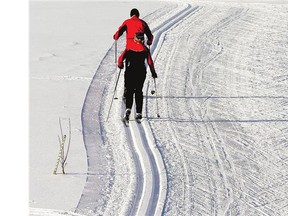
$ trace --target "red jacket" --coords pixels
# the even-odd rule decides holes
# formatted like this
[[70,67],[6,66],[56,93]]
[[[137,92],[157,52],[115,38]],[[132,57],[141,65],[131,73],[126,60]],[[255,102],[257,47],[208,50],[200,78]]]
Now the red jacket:
[[134,15],[129,19],[125,20],[113,37],[116,41],[126,30],[126,49],[128,50],[139,51],[143,51],[146,49],[144,45],[138,41],[134,40],[136,33],[140,33],[145,34],[148,38],[147,45],[151,45],[153,40],[153,36],[146,22],[140,19],[136,16]]

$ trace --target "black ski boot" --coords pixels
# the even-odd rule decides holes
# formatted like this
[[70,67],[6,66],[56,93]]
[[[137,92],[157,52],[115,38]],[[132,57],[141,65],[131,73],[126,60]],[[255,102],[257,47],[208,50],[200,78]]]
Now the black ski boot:
[[142,114],[140,113],[136,113],[136,115],[135,119],[137,123],[141,123],[142,119]]
[[122,120],[123,120],[124,123],[127,128],[129,125],[129,118],[131,113],[131,109],[127,108],[125,112],[125,114]]

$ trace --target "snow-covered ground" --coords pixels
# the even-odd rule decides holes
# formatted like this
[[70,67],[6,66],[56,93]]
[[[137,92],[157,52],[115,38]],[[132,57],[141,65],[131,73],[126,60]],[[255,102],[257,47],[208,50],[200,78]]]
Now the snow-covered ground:
[[[288,99],[287,95],[288,25],[288,1],[251,0],[241,1],[232,0],[218,1],[176,1],[134,2],[130,1],[98,2],[64,1],[30,1],[30,92],[29,197],[30,215],[220,215],[288,215],[287,178]],[[115,48],[111,37],[133,7],[137,7],[156,37],[151,49],[158,75],[156,96],[150,93],[155,87],[149,71],[144,89],[144,120],[140,125],[133,121],[128,129],[119,121],[124,109],[122,100],[114,100],[109,118],[107,118],[117,75],[115,64]],[[58,136],[60,132],[58,121],[60,117],[65,129],[70,118],[72,126],[72,135],[65,175],[53,173],[59,150]],[[123,91],[123,74],[121,74],[117,92],[119,98]],[[118,55],[124,49],[124,36],[117,44]]]
[[1,1],[0,6],[1,33],[1,50],[0,54],[1,62],[0,66],[1,70],[0,88],[1,100],[1,142],[0,161],[1,177],[0,181],[1,201],[1,215],[19,215],[28,214],[28,123],[28,34],[28,3],[24,1],[17,2],[17,7],[14,1]]
[[[32,207],[43,207],[51,209],[65,209],[74,211],[80,199],[87,177],[87,162],[85,147],[83,141],[81,118],[81,113],[87,90],[96,70],[113,42],[112,36],[124,19],[128,18],[131,8],[137,7],[144,16],[155,11],[157,8],[164,7],[164,3],[159,2],[153,3],[153,10],[147,3],[111,2],[65,2],[31,1],[30,6],[30,197],[29,202]],[[71,146],[66,168],[67,175],[52,175],[55,165],[59,150],[58,137],[60,130],[58,121],[60,117],[65,128],[70,117],[72,128]]]

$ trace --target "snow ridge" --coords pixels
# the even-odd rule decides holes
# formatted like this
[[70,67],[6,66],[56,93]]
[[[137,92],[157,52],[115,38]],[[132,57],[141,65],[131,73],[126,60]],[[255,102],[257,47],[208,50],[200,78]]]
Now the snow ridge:
[[39,215],[44,216],[64,216],[62,215],[69,216],[85,216],[83,215],[77,214],[70,211],[59,210],[51,209],[35,208],[30,208],[29,211],[29,216],[41,216]]

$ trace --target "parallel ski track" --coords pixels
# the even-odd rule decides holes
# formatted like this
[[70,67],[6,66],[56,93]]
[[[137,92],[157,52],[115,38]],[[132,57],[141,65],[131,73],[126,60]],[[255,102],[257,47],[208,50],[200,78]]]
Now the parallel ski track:
[[[208,173],[218,173],[220,178],[213,177],[208,175],[208,178],[210,183],[209,190],[213,191],[211,198],[211,202],[216,202],[211,205],[210,213],[213,214],[218,213],[222,215],[232,215],[239,211],[239,203],[235,203],[233,200],[234,194],[234,190],[228,180],[228,177],[239,181],[242,186],[243,184],[242,180],[237,178],[234,165],[232,160],[229,160],[229,156],[226,151],[221,136],[217,131],[216,123],[211,121],[206,115],[207,110],[200,110],[200,112],[196,110],[197,105],[194,101],[193,105],[187,101],[185,101],[186,108],[191,114],[191,119],[195,119],[196,115],[206,123],[202,125],[193,123],[197,136],[200,141],[202,151],[213,156],[216,162],[216,165],[211,166],[211,162],[209,162],[209,158],[204,157],[204,162],[207,172]],[[201,40],[198,47],[196,47],[194,56],[200,56],[196,53],[202,53],[204,41],[207,40],[207,36],[215,34],[215,35],[229,24],[242,17],[247,11],[239,8],[238,10],[225,18],[207,32],[204,33]],[[215,56],[210,57],[204,62],[194,69],[194,73],[198,75],[194,77],[193,86],[199,86],[194,84],[201,82],[202,76],[201,71],[221,53],[221,49]],[[215,206],[217,203],[218,190],[212,188],[216,186],[221,184],[224,189],[222,193],[225,194],[226,204],[223,208],[223,212],[217,211]],[[257,210],[263,215],[267,215],[267,214],[258,209]],[[193,89],[194,94],[197,94],[198,89]],[[190,95],[186,88],[185,95]],[[231,126],[236,127],[235,123],[231,122]],[[190,78],[186,78],[186,82],[188,82]],[[205,139],[205,137],[210,137],[210,139]],[[236,129],[235,131],[240,131],[240,129]],[[217,141],[218,146],[214,143]],[[226,170],[228,166],[230,169]],[[220,189],[220,186],[216,187]],[[205,121],[206,117],[208,120]],[[203,103],[204,106],[205,101]]]
[[[145,119],[140,125],[134,121],[130,121],[130,133],[132,144],[135,148],[139,158],[142,171],[138,173],[137,180],[138,178],[136,193],[130,213],[137,213],[134,215],[162,215],[166,199],[167,189],[167,181],[166,172],[162,158],[155,143],[154,138],[149,123]],[[154,42],[151,48],[151,54],[155,60],[161,47],[165,33],[184,19],[198,8],[187,5],[187,7],[172,17],[167,20],[155,29],[151,29],[154,35]],[[132,109],[132,117],[136,110]],[[137,202],[137,209],[134,209]],[[143,189],[139,189],[142,185]]]
[[[233,200],[233,190],[228,182],[226,173],[229,172],[223,167],[230,166],[234,179],[236,175],[233,171],[233,162],[226,160],[222,160],[220,156],[221,153],[217,150],[214,140],[220,140],[219,143],[222,143],[217,133],[213,124],[208,122],[208,123],[203,125],[193,124],[200,141],[202,151],[209,153],[214,156],[217,165],[215,169],[206,157],[204,158],[204,162],[207,173],[219,173],[220,178],[218,179],[208,176],[209,182],[209,189],[213,192],[215,185],[222,184],[225,190],[223,190],[226,197],[226,206],[224,207],[225,211],[219,213],[222,215],[233,214],[233,210],[232,206]],[[216,38],[217,34],[220,31],[232,22],[238,19],[242,16],[245,11],[241,9],[237,10],[218,22],[207,31],[202,34],[199,42],[197,47],[195,47],[196,52],[196,56],[199,56],[199,53],[202,52],[205,41],[207,41],[207,38]],[[194,78],[194,82],[201,82],[201,72],[204,66],[205,67],[219,55],[223,52],[221,48],[216,53],[208,57],[206,61],[199,65],[199,67],[195,68],[195,73],[198,76]],[[192,105],[185,101],[186,109],[190,111],[192,120],[195,116],[199,116],[200,119],[204,120],[207,110],[200,110],[200,113],[195,112],[193,108],[196,104]],[[210,197],[211,201],[211,206],[210,213],[214,215],[217,211],[216,206],[218,192],[214,191]],[[190,93],[185,88],[185,94],[187,97]],[[223,150],[225,154],[225,147],[221,146],[222,152]],[[186,83],[190,82],[189,81],[189,77],[186,77]],[[212,137],[211,139],[207,140],[203,137]],[[198,91],[195,89],[194,94]],[[194,86],[191,82],[191,86]],[[210,143],[208,145],[204,143]],[[234,207],[238,209],[238,206]],[[212,36],[210,35],[216,35],[216,36]]]

